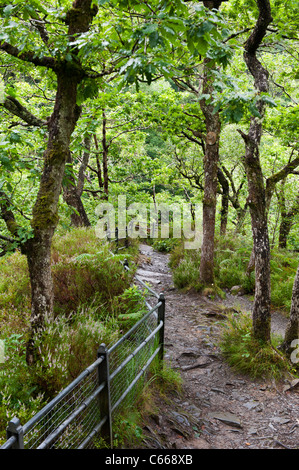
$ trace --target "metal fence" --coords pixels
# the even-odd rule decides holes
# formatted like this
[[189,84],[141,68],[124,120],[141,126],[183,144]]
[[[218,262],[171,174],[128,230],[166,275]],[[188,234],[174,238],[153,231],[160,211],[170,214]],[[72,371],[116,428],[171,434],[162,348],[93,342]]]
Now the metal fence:
[[[133,405],[145,379],[145,374],[153,360],[158,357],[162,365],[163,353],[165,310],[165,299],[163,294],[159,295],[147,286],[139,277],[135,275],[135,279],[147,289],[149,296],[146,302],[147,312],[135,325],[114,344],[107,347],[103,343],[98,350],[97,359],[28,422],[22,427],[18,418],[13,418],[9,423],[7,429],[7,440],[1,449],[79,449],[100,447],[104,441],[111,447],[113,446],[112,437],[112,425],[114,417],[121,411],[122,407],[128,407]],[[125,269],[129,269],[128,264],[124,263]]]

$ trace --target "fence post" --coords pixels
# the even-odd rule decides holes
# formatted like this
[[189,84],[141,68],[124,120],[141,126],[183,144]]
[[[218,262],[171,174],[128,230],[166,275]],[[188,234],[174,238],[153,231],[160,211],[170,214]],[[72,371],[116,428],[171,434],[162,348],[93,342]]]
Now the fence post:
[[160,349],[158,357],[159,357],[159,361],[162,367],[162,362],[164,358],[164,340],[165,320],[165,298],[163,293],[160,293],[158,301],[162,303],[161,304],[158,308],[158,325],[162,320],[163,324],[163,325],[159,331],[159,341]]
[[17,439],[16,440],[12,447],[12,449],[24,449],[24,441],[23,428],[20,423],[19,419],[15,416],[9,423],[7,427],[6,433],[7,439],[8,439],[13,436]]
[[105,441],[109,444],[112,449],[113,445],[112,433],[111,410],[110,387],[110,382],[109,361],[108,352],[105,344],[100,344],[97,355],[99,359],[100,355],[105,359],[98,365],[98,375],[99,385],[105,382],[105,386],[99,397],[100,415],[102,420],[107,415],[107,419],[102,427],[101,431],[101,435]]
[[128,230],[127,225],[126,224],[126,228],[125,241],[125,247],[128,248],[129,246]]
[[117,251],[118,253],[119,245],[119,240],[118,231],[118,227],[116,227],[115,230],[116,246]]

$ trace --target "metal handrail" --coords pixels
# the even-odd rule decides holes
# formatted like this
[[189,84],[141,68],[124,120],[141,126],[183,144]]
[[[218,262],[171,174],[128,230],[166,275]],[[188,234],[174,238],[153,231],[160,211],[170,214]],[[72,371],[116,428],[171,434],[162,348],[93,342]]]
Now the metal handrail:
[[118,366],[110,376],[110,380],[111,380],[129,363],[136,355],[150,340],[162,327],[164,322],[160,322],[158,326],[152,332],[128,357]]
[[145,315],[137,322],[136,322],[130,330],[125,334],[114,344],[108,349],[108,353],[110,354],[113,351],[123,342],[137,329],[140,325],[141,324],[146,321],[149,316],[155,311],[156,311],[158,307],[162,305],[162,302],[158,302],[158,304],[156,305]]
[[44,449],[50,446],[54,441],[67,427],[92,401],[97,396],[98,396],[105,386],[105,383],[102,383],[76,410],[54,431],[36,448],[39,449]]
[[23,430],[24,434],[28,433],[38,421],[42,418],[57,404],[67,395],[86,377],[97,368],[99,364],[104,360],[101,356],[92,364],[88,367],[73,381],[65,388],[53,399],[46,405],[35,415],[23,426]]

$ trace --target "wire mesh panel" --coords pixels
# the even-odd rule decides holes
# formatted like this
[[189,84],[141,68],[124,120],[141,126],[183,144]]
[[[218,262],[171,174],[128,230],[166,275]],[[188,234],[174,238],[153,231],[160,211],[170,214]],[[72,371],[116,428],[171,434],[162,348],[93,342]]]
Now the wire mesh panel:
[[49,411],[41,415],[39,419],[35,419],[33,426],[28,423],[30,429],[24,433],[24,447],[30,449],[42,448],[59,449],[67,448],[72,449],[78,448],[87,438],[96,427],[103,417],[100,416],[100,409],[98,399],[100,391],[97,368],[94,368],[90,373],[86,374],[82,380],[78,381],[74,387],[70,387],[69,391],[49,407]]
[[[127,408],[133,405],[140,392],[143,387],[144,374],[146,366],[152,357],[157,347],[156,333],[157,327],[157,314],[155,310],[145,316],[135,329],[130,330],[130,332],[109,351],[110,379],[110,392],[112,413],[119,409],[120,405]],[[138,375],[143,376],[143,380],[135,380]]]

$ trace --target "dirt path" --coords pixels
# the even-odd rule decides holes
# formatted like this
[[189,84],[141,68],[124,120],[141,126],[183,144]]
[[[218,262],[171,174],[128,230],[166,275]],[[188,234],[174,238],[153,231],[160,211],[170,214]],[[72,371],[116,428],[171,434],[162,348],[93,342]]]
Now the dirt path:
[[[155,252],[149,246],[141,245],[140,249],[143,262],[138,271],[139,276],[151,283],[156,292],[164,292],[166,300],[165,344],[166,358],[180,373],[183,379],[183,395],[171,399],[171,403],[157,402],[157,411],[153,413],[144,429],[147,436],[147,448],[206,449],[262,449],[299,448],[299,414],[298,410],[299,396],[296,386],[285,392],[284,388],[290,383],[257,382],[235,373],[222,359],[215,342],[219,328],[218,317],[220,302],[228,307],[237,302],[238,306],[251,307],[246,299],[228,297],[224,302],[212,301],[198,294],[182,293],[173,287],[171,272],[168,266],[168,255]],[[276,332],[282,333],[285,325],[285,319],[277,314],[272,318],[273,328]]]

